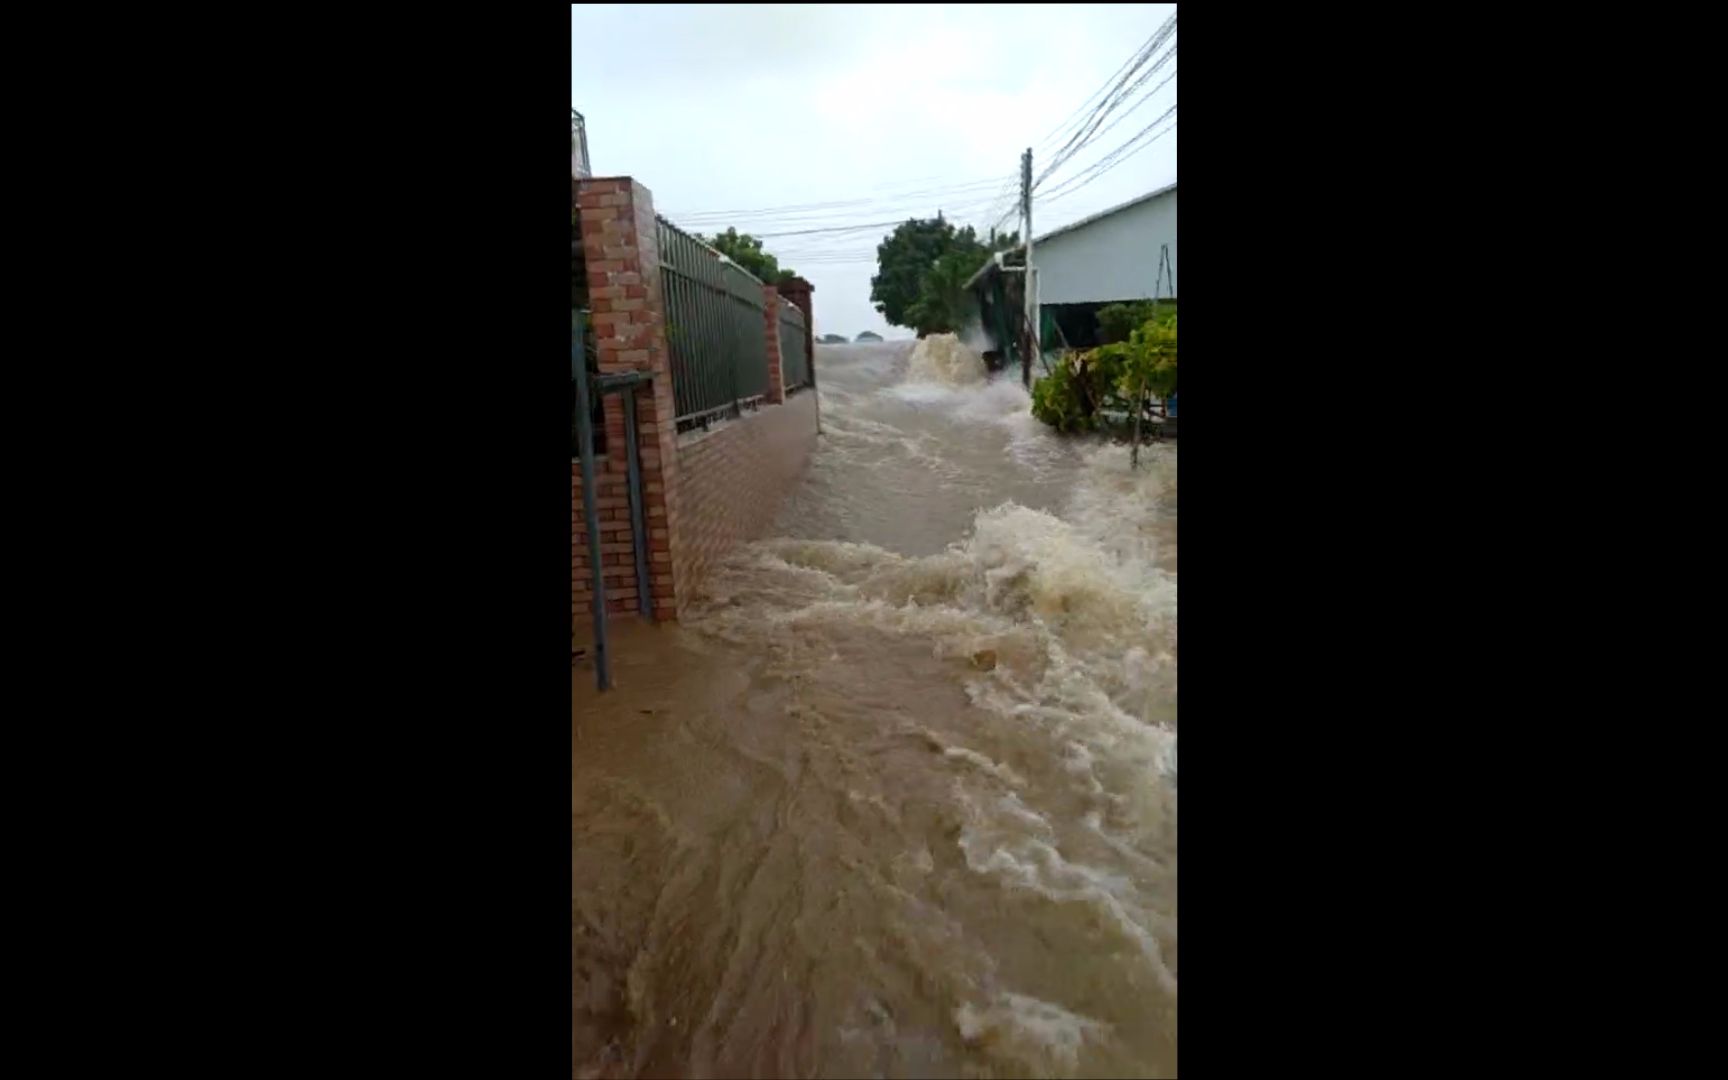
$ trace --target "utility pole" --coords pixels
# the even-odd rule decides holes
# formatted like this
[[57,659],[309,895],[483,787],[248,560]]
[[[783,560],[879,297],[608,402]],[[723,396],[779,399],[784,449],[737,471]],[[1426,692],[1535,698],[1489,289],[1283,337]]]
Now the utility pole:
[[1033,353],[1040,353],[1036,278],[1033,261],[1032,213],[1032,148],[1027,148],[1022,157],[1022,191],[1021,196],[1025,251],[1023,278],[1026,326],[1026,347],[1023,351],[1022,362],[1023,384],[1029,391],[1031,380],[1031,364]]

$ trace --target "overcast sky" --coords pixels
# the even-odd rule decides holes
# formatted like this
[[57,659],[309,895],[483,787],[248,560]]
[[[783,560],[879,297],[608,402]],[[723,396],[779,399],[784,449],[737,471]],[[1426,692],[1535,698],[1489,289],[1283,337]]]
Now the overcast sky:
[[[593,173],[633,176],[652,191],[657,211],[687,230],[711,233],[730,225],[758,235],[933,216],[939,208],[955,223],[986,228],[1013,205],[1021,151],[1033,146],[1035,177],[1068,135],[1061,130],[1152,36],[1177,5],[577,5],[572,7],[573,107],[585,115]],[[1078,187],[1086,168],[1143,131],[1177,102],[1174,55],[1102,125],[1109,127],[1041,186],[1033,202],[1036,235],[1177,180],[1175,114],[1150,129],[1117,166]],[[816,332],[853,336],[865,329],[904,338],[911,332],[886,325],[868,300],[876,245],[891,227],[764,238],[766,248],[813,282]],[[1173,36],[1155,57],[1177,45]]]

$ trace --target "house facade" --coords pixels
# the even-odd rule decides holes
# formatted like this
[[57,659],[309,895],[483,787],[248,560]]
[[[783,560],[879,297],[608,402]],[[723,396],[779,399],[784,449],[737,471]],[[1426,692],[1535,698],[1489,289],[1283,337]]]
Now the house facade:
[[1177,187],[1173,184],[1036,238],[1034,252],[1041,305],[1099,304],[1157,298],[1174,298],[1178,264],[1177,223]]
[[[1041,315],[1039,333],[1044,348],[1087,347],[1097,343],[1096,311],[1110,304],[1155,299],[1175,302],[1178,295],[1177,184],[1171,184],[1035,238],[1034,259]],[[998,345],[987,360],[1018,364],[1017,345],[1023,324],[1022,287],[1024,248],[999,254],[967,283],[984,329]]]

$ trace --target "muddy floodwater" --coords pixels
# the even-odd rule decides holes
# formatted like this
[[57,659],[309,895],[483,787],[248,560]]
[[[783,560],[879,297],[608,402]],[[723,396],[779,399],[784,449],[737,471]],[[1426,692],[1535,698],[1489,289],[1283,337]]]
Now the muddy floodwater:
[[614,692],[596,695],[591,667],[575,669],[574,874],[575,1071],[578,1077],[1176,1076],[1177,942],[1177,454],[1173,443],[1148,447],[1132,471],[1126,447],[1057,438],[1032,419],[1016,373],[990,382],[975,357],[903,343],[817,347],[823,433],[803,483],[787,498],[772,537],[739,551],[705,583],[694,611],[677,627],[614,620]]

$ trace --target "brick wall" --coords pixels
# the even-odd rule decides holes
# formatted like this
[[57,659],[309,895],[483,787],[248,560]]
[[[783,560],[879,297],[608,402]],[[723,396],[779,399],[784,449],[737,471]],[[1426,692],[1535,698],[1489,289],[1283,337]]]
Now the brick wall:
[[[630,177],[581,179],[573,184],[599,369],[602,374],[642,371],[655,375],[651,390],[639,389],[635,395],[638,442],[650,552],[651,611],[655,618],[672,618],[676,605],[668,526],[675,515],[676,478],[669,474],[668,462],[675,462],[675,406],[664,329],[664,305],[653,201],[648,189]],[[603,566],[609,611],[639,611],[629,507],[623,397],[615,394],[605,396],[604,428],[608,457],[596,463]],[[591,612],[589,555],[582,507],[579,463],[573,462],[573,606],[578,629]]]
[[774,285],[763,285],[763,305],[765,325],[765,345],[767,357],[768,384],[765,399],[768,403],[776,404],[783,403],[785,399],[783,363],[780,327],[781,296]]
[[[626,473],[607,469],[607,460],[596,461],[597,505],[601,541],[602,563],[609,613],[636,612],[638,594]],[[585,629],[592,610],[592,586],[587,532],[582,503],[582,486],[579,466],[572,466],[573,547],[573,615],[578,630]]]
[[678,468],[681,488],[679,517],[672,531],[674,573],[678,582],[678,611],[683,613],[711,567],[737,546],[766,536],[784,499],[802,475],[816,441],[815,394],[802,393],[709,432],[679,441]]
[[[572,184],[580,228],[580,251],[601,374],[642,371],[653,375],[652,390],[636,392],[637,424],[652,598],[639,597],[628,495],[625,421],[621,396],[606,395],[604,421],[607,456],[595,462],[602,571],[610,613],[636,612],[645,605],[655,619],[671,619],[686,609],[703,575],[735,546],[766,534],[783,499],[803,472],[817,435],[816,394],[803,392],[784,402],[778,331],[779,296],[790,293],[785,285],[763,288],[771,383],[767,405],[708,432],[678,438],[655,216],[651,193],[633,178],[585,178]],[[591,572],[579,464],[572,461],[573,611],[576,634],[582,635],[592,614]],[[809,330],[809,283],[799,280],[789,295],[803,309]]]

